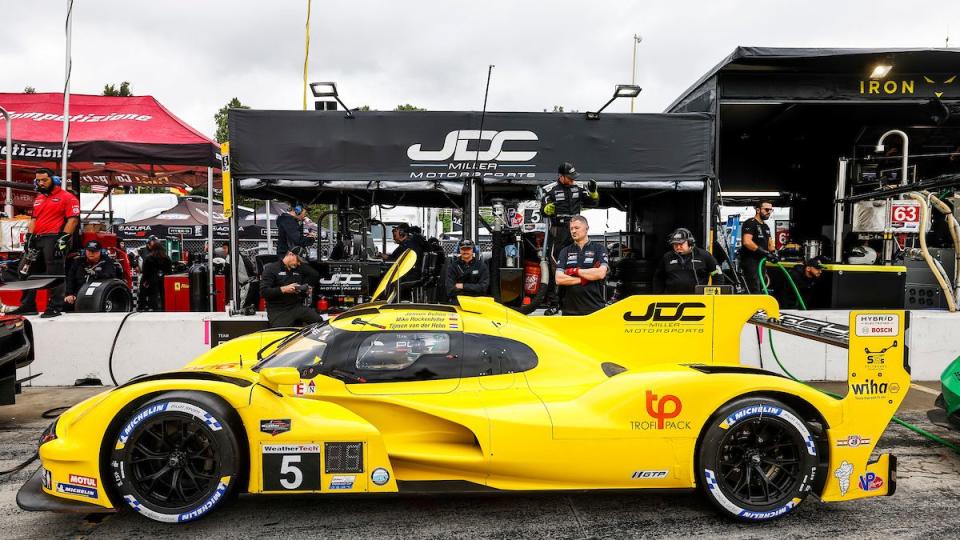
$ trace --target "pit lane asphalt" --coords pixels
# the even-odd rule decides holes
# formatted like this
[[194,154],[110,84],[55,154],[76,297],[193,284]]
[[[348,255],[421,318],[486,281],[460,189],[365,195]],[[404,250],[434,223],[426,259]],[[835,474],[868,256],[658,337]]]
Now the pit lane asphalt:
[[[155,539],[207,537],[212,538],[472,538],[493,539],[542,538],[572,539],[591,538],[705,537],[744,538],[954,538],[960,535],[960,456],[892,423],[877,447],[898,456],[898,490],[894,496],[827,505],[809,497],[793,515],[770,524],[738,524],[722,518],[696,493],[612,493],[433,495],[375,497],[241,496],[198,522],[177,526],[151,522],[130,511],[107,515],[75,515],[23,512],[15,505],[15,493],[37,466],[33,464],[23,471],[0,478],[0,538],[146,538]],[[74,403],[98,392],[99,388],[35,388],[18,397],[17,405],[0,408],[0,470],[8,469],[30,455],[47,421],[39,413],[52,407]],[[932,407],[939,383],[923,383],[935,393],[912,389],[898,416],[954,442],[960,442],[960,434],[931,424],[925,412]],[[839,385],[824,385],[836,392]]]

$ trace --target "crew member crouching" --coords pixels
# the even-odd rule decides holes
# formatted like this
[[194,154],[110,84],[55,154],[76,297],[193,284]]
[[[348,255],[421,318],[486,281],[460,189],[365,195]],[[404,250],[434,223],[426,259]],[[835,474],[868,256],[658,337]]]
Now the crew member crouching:
[[72,306],[76,305],[77,295],[82,287],[89,282],[117,278],[118,276],[116,265],[110,256],[104,252],[100,243],[95,240],[91,240],[85,246],[83,259],[74,262],[66,278],[65,288],[66,294],[64,302]]
[[309,266],[305,257],[306,249],[301,246],[290,248],[281,260],[264,265],[261,281],[261,295],[265,300],[269,324],[271,328],[297,326],[302,326],[322,321],[321,315],[305,303],[309,301],[307,294],[311,285],[318,284],[319,274]]

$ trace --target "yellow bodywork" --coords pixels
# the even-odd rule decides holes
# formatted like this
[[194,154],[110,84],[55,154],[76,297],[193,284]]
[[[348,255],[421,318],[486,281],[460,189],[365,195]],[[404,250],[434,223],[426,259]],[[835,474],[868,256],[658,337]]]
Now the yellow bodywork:
[[[324,474],[318,493],[394,492],[423,481],[456,481],[503,490],[694,488],[697,445],[704,426],[724,404],[743,396],[771,396],[823,423],[819,452],[827,476],[813,483],[824,501],[846,500],[887,494],[892,485],[890,459],[886,454],[870,464],[871,452],[909,388],[910,377],[904,357],[905,314],[900,311],[863,311],[850,314],[849,392],[840,400],[790,379],[753,369],[706,369],[702,366],[740,366],[739,346],[742,327],[759,309],[776,318],[780,311],[771,296],[712,296],[635,296],[584,317],[527,317],[485,298],[462,298],[458,307],[373,303],[345,313],[330,323],[337,330],[362,333],[419,330],[502,337],[528,345],[536,354],[537,364],[526,371],[420,381],[368,382],[339,380],[323,375],[296,381],[283,368],[252,371],[259,349],[268,354],[288,332],[261,332],[230,341],[197,358],[181,371],[128,384],[86,400],[63,414],[55,427],[57,438],[40,446],[40,457],[54,487],[72,474],[97,479],[97,499],[45,489],[48,494],[113,508],[105,487],[113,482],[103,461],[114,442],[103,437],[130,413],[129,405],[166,391],[194,391],[216,395],[236,411],[242,421],[249,460],[245,491],[266,492],[262,474],[265,445],[320,445],[333,442],[361,442],[363,470],[348,485],[334,486]],[[259,425],[268,419],[290,419],[289,431],[266,434]],[[226,378],[210,380],[185,378],[198,371]],[[389,480],[373,483],[371,473],[385,468]],[[651,476],[643,471],[667,471]]]

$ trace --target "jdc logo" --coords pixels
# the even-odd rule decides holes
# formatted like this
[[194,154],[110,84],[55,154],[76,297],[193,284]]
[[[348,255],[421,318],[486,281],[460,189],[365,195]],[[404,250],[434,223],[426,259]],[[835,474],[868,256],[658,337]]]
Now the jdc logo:
[[358,286],[362,284],[362,275],[358,274],[334,274],[329,278],[323,278],[319,279],[319,284],[324,285]]
[[[506,162],[531,161],[538,153],[534,151],[511,151],[503,150],[504,143],[511,141],[538,141],[538,136],[532,131],[511,131],[475,130],[456,130],[448,133],[445,138],[443,146],[439,151],[423,150],[421,143],[412,145],[407,149],[407,154],[410,159],[416,161],[481,161],[485,162],[494,161]],[[468,149],[469,141],[481,141],[491,141],[487,150]]]
[[648,321],[661,322],[668,322],[681,321],[686,322],[699,321],[704,319],[706,315],[689,314],[685,316],[684,312],[689,309],[707,308],[705,304],[700,302],[687,302],[683,303],[671,302],[657,302],[648,305],[646,312],[641,315],[637,315],[630,311],[623,313],[623,320],[630,322],[644,322]]

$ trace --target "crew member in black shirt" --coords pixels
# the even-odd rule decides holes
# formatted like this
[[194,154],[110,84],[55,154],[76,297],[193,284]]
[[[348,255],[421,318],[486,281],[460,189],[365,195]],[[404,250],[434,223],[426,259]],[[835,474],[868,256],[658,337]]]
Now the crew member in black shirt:
[[695,239],[691,231],[685,228],[678,228],[668,237],[668,241],[672,246],[672,250],[666,253],[660,261],[655,271],[653,279],[653,293],[658,294],[695,294],[697,285],[705,285],[709,283],[710,276],[719,273],[717,262],[711,254],[703,249],[695,246]]
[[304,222],[307,216],[307,212],[306,207],[301,203],[295,202],[287,212],[282,214],[277,217],[276,222],[278,238],[277,241],[277,254],[284,254],[294,247],[301,246],[305,248],[313,244],[314,238],[304,233]]
[[456,296],[484,296],[488,295],[490,277],[488,268],[475,253],[475,243],[469,239],[464,239],[459,242],[459,256],[448,263],[445,282],[446,292],[450,303],[455,303]]
[[413,250],[417,256],[417,262],[411,270],[403,276],[402,282],[407,283],[419,280],[421,275],[421,265],[425,248],[423,241],[421,240],[422,236],[411,232],[409,225],[401,223],[395,226],[392,230],[393,238],[397,245],[395,249],[389,256],[385,257],[385,261],[395,261],[407,249]]
[[760,261],[765,257],[770,262],[778,262],[775,250],[775,241],[765,221],[769,220],[773,213],[774,207],[770,201],[763,200],[755,206],[756,212],[755,216],[744,222],[741,228],[742,240],[742,246],[740,250],[740,259],[741,271],[748,288],[748,293],[755,294],[762,294],[762,289],[759,279],[758,270]]
[[608,255],[605,247],[597,242],[590,241],[588,235],[589,226],[585,217],[578,215],[569,219],[569,231],[573,243],[565,248],[560,253],[555,277],[557,285],[564,288],[561,302],[563,315],[588,315],[604,307],[605,303],[603,282],[608,272]]
[[75,305],[77,295],[84,284],[90,281],[118,278],[116,265],[112,259],[103,251],[100,243],[94,239],[85,244],[84,258],[74,262],[66,278],[65,287],[66,294],[65,299],[66,304]]
[[[803,298],[805,306],[809,308],[813,299],[813,291],[822,275],[824,268],[819,258],[812,258],[794,266],[787,271],[796,286],[798,292]],[[781,309],[801,309],[799,298],[785,278],[784,283],[773,292]]]
[[265,300],[269,324],[271,328],[307,325],[323,320],[320,314],[305,304],[307,300],[308,286],[317,284],[319,277],[318,273],[310,267],[305,258],[305,248],[295,247],[288,251],[281,260],[265,265],[262,273],[260,289],[261,295]]

